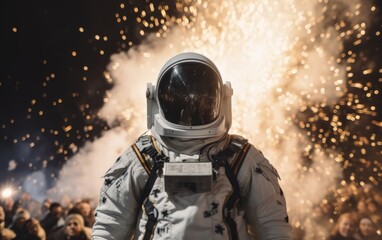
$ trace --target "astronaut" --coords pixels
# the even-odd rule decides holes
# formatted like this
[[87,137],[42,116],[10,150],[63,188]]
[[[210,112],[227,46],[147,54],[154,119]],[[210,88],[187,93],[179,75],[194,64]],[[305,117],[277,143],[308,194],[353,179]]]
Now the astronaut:
[[92,233],[92,240],[105,239],[241,239],[276,239],[280,240],[291,239],[291,228],[288,222],[285,197],[279,183],[279,176],[276,170],[258,149],[241,136],[228,134],[232,122],[231,101],[233,91],[229,82],[223,83],[220,73],[212,61],[200,54],[187,52],[175,56],[165,63],[159,74],[156,85],[148,83],[146,92],[147,104],[147,124],[150,132],[143,135],[117,159],[115,163],[105,174],[99,202],[95,215],[95,222]]

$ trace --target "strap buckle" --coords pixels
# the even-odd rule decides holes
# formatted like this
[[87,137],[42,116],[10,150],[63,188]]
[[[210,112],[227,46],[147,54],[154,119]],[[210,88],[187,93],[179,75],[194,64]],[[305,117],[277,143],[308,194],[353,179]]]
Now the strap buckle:
[[152,221],[156,221],[156,218],[157,220],[159,214],[158,211],[149,200],[148,196],[144,201],[143,204],[146,214],[147,215],[149,220]]

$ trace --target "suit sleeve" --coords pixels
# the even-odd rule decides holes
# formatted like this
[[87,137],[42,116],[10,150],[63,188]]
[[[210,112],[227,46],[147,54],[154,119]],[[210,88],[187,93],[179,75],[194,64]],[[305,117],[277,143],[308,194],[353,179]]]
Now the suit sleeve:
[[288,217],[286,207],[286,202],[284,194],[278,182],[279,176],[276,170],[263,155],[260,151],[253,147],[251,147],[239,172],[238,179],[240,183],[243,200],[243,205],[245,213],[245,218],[248,224],[249,232],[257,238],[255,239],[268,240],[286,240],[292,239],[291,234],[291,227],[288,221]]
[[101,190],[99,202],[95,214],[95,223],[92,232],[92,240],[118,240],[131,239],[134,233],[138,213],[140,194],[144,186],[148,176],[133,150],[129,147],[128,151],[119,157],[116,162],[107,172],[104,176],[104,183]]

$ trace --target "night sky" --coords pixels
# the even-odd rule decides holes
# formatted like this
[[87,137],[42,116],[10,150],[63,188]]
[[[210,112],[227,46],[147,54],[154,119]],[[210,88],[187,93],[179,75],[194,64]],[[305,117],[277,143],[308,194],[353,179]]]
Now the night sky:
[[[136,17],[141,14],[136,9],[149,9],[149,5],[142,1],[126,3],[122,9],[120,1],[63,1],[59,2],[45,1],[7,1],[3,3],[1,20],[2,28],[2,61],[0,85],[1,110],[0,125],[0,183],[5,182],[18,184],[26,174],[39,169],[45,169],[48,176],[54,178],[62,165],[87,141],[92,140],[109,127],[95,115],[102,105],[105,91],[113,86],[105,79],[104,73],[110,60],[110,55],[122,51],[126,51],[132,46],[139,44],[145,38],[140,33],[141,29],[147,32],[154,31],[156,27],[145,27],[136,22]],[[118,14],[129,17],[121,23],[118,23]],[[152,13],[160,18],[160,14]],[[166,0],[159,3],[166,4]]]
[[[153,17],[158,21],[165,18],[159,10],[152,11],[149,17],[142,16],[141,10],[149,11],[154,6],[144,1],[130,1],[122,6],[120,1],[98,1],[7,1],[3,4],[1,20],[2,28],[2,62],[0,84],[1,111],[0,120],[0,184],[7,183],[20,184],[25,176],[34,171],[43,169],[49,179],[55,179],[60,169],[70,157],[78,151],[85,142],[93,140],[110,127],[96,115],[103,103],[106,91],[114,87],[105,76],[106,67],[112,54],[127,50],[138,45],[144,40],[147,33],[157,31],[160,27],[154,23]],[[351,135],[344,141],[319,141],[322,135],[336,139],[341,137],[325,118],[315,117],[317,113],[308,109],[299,113],[297,124],[302,121],[309,122],[311,118],[316,118],[310,126],[313,144],[317,143],[324,147],[339,150],[352,159],[343,162],[344,172],[348,177],[353,174],[361,175],[360,179],[378,185],[382,178],[381,154],[382,150],[382,51],[382,32],[381,1],[374,1],[377,7],[371,25],[361,44],[354,44],[354,39],[350,39],[346,42],[343,59],[348,59],[347,52],[351,51],[356,54],[352,72],[348,77],[349,90],[336,112],[340,119],[344,123],[342,127],[358,137],[353,140]],[[167,18],[178,14],[174,1],[153,1],[156,10],[167,5]],[[346,105],[350,98],[357,99],[364,107]],[[333,109],[323,107],[320,111],[331,118],[333,114]],[[359,113],[362,117],[353,121],[348,121],[347,116]],[[370,97],[365,93],[379,91]],[[145,26],[140,22],[146,19],[149,24]],[[309,155],[305,162],[309,165]],[[362,83],[362,87],[358,87],[357,83]],[[323,132],[316,129],[328,130]]]

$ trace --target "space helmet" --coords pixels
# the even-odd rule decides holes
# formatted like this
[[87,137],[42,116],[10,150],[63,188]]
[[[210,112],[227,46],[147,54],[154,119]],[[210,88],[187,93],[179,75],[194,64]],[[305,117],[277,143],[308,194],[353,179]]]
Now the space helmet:
[[233,92],[230,82],[223,83],[219,70],[211,60],[201,54],[190,52],[176,55],[166,62],[159,74],[156,85],[148,83],[146,92],[147,102],[147,127],[154,130],[161,136],[190,139],[191,138],[207,138],[220,136],[228,132],[232,122],[231,103],[231,99]]

